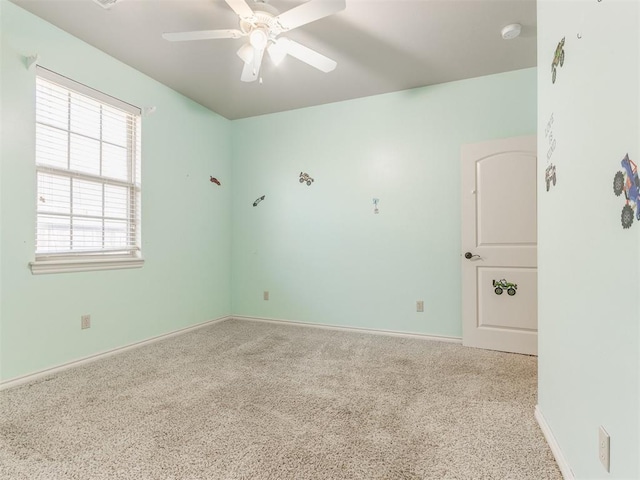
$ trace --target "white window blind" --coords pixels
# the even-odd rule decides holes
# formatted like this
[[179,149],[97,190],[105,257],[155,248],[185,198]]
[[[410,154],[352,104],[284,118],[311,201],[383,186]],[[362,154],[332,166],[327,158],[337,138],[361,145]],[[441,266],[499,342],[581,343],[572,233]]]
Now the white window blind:
[[38,66],[36,82],[36,151],[37,199],[36,261],[72,259],[85,261],[140,257],[140,174],[141,164],[140,125],[140,110],[130,105]]

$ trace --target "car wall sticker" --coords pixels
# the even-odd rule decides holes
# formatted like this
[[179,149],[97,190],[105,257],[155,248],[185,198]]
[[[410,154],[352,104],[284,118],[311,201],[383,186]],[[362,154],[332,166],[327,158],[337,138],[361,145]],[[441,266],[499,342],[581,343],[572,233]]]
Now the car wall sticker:
[[312,178],[306,173],[301,172],[299,178],[299,182],[302,183],[306,183],[309,187],[314,181],[314,179]]
[[633,223],[634,215],[639,222],[640,220],[640,180],[638,175],[637,166],[629,157],[628,152],[621,162],[624,171],[619,171],[614,175],[613,185],[614,195],[619,196],[624,192],[625,200],[625,204],[622,209],[621,216],[621,224],[624,229],[629,229]]
[[492,283],[496,295],[501,295],[506,289],[508,296],[515,296],[517,288],[517,284],[509,282],[504,279],[500,280],[493,280]]
[[549,146],[548,150],[546,155],[547,161],[550,161],[555,151],[557,142],[553,131],[554,121],[555,123],[554,117],[554,113],[552,113],[550,118],[545,128],[545,139],[547,139]]
[[555,186],[556,184],[556,168],[554,164],[550,164],[546,169],[545,171],[545,175],[546,191],[548,192],[550,189],[551,185]]
[[562,67],[564,65],[565,55],[564,47],[565,43],[565,38],[564,36],[560,42],[559,42],[555,52],[551,68],[552,74],[552,82],[554,85],[556,81],[557,71],[558,67]]
[[548,143],[548,150],[546,156],[547,162],[547,166],[545,170],[545,176],[546,192],[550,190],[551,185],[555,186],[557,177],[556,166],[552,163],[550,163],[556,149],[557,141],[553,129],[555,120],[554,116],[553,112],[545,128],[545,138]]

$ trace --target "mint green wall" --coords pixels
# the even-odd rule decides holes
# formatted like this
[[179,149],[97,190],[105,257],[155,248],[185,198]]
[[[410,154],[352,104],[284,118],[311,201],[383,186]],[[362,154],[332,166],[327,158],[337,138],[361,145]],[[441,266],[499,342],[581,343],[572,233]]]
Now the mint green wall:
[[[6,380],[233,312],[238,314],[460,337],[460,226],[459,156],[462,143],[534,133],[536,126],[536,71],[530,69],[300,110],[229,122],[10,3],[2,0],[2,160],[0,164],[0,242],[1,274],[0,379]],[[38,53],[44,66],[139,106],[157,106],[157,112],[143,121],[143,246],[146,263],[143,269],[39,276],[32,276],[27,266],[34,250],[33,72],[25,69],[23,55]],[[317,180],[310,188],[299,183],[297,177],[302,169]],[[91,313],[93,328],[81,332],[78,317]],[[425,300],[425,313],[415,313],[415,300]],[[380,215],[373,215],[373,197],[380,198]],[[208,182],[209,174],[223,180],[222,188]],[[267,199],[254,209],[251,202],[265,193]],[[271,301],[262,301],[262,290],[271,291]],[[231,198],[230,177],[238,178]]]
[[[581,2],[561,2],[545,0],[538,2],[538,76],[539,178],[543,180],[549,146],[544,134],[548,119],[554,114],[553,132],[557,145],[550,162],[556,165],[558,184],[547,193],[539,183],[539,407],[577,479],[631,479],[640,477],[639,454],[640,368],[639,364],[640,282],[640,222],[636,221],[627,231],[622,228],[620,217],[625,198],[613,195],[613,178],[625,153],[640,165],[639,76],[639,3],[634,1]],[[601,424],[611,436],[611,473],[607,473],[598,461],[598,428]],[[552,84],[550,68],[557,43],[566,36],[564,67],[558,68],[556,84]]]
[[[233,214],[232,307],[234,314],[459,337],[461,333],[460,224],[460,146],[465,143],[536,133],[536,70],[530,69],[231,122],[233,153]],[[308,172],[316,181],[310,186],[297,182],[300,171]],[[415,301],[425,300],[425,313],[415,313]],[[372,198],[380,198],[379,214],[374,216]],[[251,202],[265,194],[266,199],[255,208]],[[263,290],[270,291],[270,301],[262,301]]]
[[[2,199],[2,171],[3,133],[4,130],[3,125],[3,105],[2,72],[2,65],[1,58],[3,46],[3,37],[1,28],[3,20],[3,10],[4,2],[0,1],[0,227],[1,225]],[[1,304],[2,296],[2,277],[1,272],[3,271],[2,256],[2,235],[0,229],[0,382],[2,379],[2,310]]]
[[[0,255],[2,259],[0,316],[2,323],[0,334],[1,379],[5,380],[225,315],[230,314],[230,122],[6,1],[0,0],[2,37],[1,68],[2,133],[0,171]],[[26,70],[22,56],[38,53],[43,66],[138,106],[157,106],[157,113],[143,119],[143,234],[143,252],[146,262],[143,269],[33,276],[27,265],[34,258],[35,201],[34,144],[34,72]],[[92,314],[92,328],[81,332],[80,319],[81,314]],[[210,174],[222,180],[222,188],[209,182]]]
[[[640,327],[640,221],[625,232],[620,226],[621,199],[612,195],[611,181],[624,153],[640,161],[639,81],[638,36],[640,13],[637,2],[539,2],[539,65],[549,65],[558,40],[567,35],[567,59],[552,87],[549,68],[530,69],[318,107],[230,122],[9,3],[0,0],[0,121],[0,381],[16,377],[230,313],[460,337],[460,146],[465,143],[540,132],[540,179],[546,167],[544,129],[552,112],[557,146],[552,160],[558,169],[558,185],[547,194],[539,182],[540,408],[577,478],[637,478],[640,424]],[[54,275],[32,276],[27,265],[34,251],[34,74],[25,68],[22,56],[39,52],[42,65],[139,106],[157,106],[157,112],[143,121],[143,246],[146,263],[143,269]],[[612,437],[612,472],[608,476],[597,461],[597,426],[604,425]],[[301,170],[316,178],[311,188],[296,181]],[[92,329],[80,331],[80,315],[92,314]],[[425,300],[425,313],[415,313],[415,300]],[[373,215],[373,197],[380,198],[380,215]],[[208,182],[209,174],[222,179],[222,188]],[[250,204],[262,194],[267,198],[256,208]],[[272,292],[269,302],[262,301],[263,289]],[[536,87],[540,94],[536,123]],[[231,194],[231,177],[238,179]]]

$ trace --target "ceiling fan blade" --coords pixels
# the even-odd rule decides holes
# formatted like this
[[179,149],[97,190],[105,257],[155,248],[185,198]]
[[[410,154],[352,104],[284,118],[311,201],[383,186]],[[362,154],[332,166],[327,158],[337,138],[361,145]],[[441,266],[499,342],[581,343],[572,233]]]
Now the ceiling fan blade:
[[244,64],[243,70],[241,76],[241,81],[246,82],[253,82],[259,78],[259,73],[261,65],[264,52],[264,49],[259,50],[254,48],[253,57],[252,61]]
[[237,15],[243,18],[253,17],[254,13],[245,0],[225,0],[228,5],[232,8]]
[[284,31],[287,31],[325,17],[336,13],[346,8],[346,0],[311,0],[281,14],[276,17]]
[[257,76],[253,76],[253,64],[254,63],[250,62],[249,63],[245,63],[242,72],[241,77],[241,81],[246,82],[251,82],[256,80]]
[[337,67],[337,62],[307,47],[287,38],[280,38],[278,41],[286,50],[288,54],[326,73],[333,71]]
[[162,36],[165,40],[172,41],[183,41],[202,40],[215,39],[238,38],[244,35],[240,30],[232,29],[222,29],[220,30],[215,30],[195,31],[187,32],[167,33],[163,33]]

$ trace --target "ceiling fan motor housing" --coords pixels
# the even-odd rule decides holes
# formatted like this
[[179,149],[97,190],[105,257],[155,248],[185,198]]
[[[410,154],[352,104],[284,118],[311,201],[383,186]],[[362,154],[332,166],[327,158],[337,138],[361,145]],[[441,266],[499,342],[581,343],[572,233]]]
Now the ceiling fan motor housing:
[[250,18],[240,18],[240,29],[244,34],[249,35],[255,30],[258,29],[264,31],[269,39],[272,40],[283,31],[275,17],[278,15],[278,11],[270,5],[260,2],[256,2],[254,9],[254,16]]

